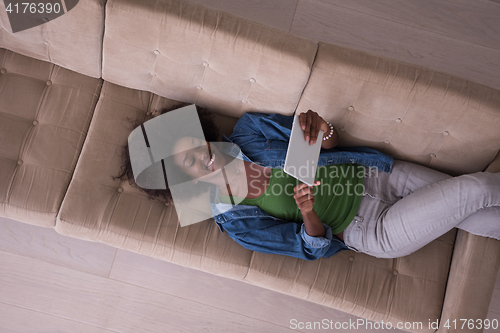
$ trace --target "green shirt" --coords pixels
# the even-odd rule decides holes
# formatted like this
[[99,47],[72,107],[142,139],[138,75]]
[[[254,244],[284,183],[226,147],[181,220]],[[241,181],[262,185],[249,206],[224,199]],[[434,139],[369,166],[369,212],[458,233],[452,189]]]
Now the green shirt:
[[[342,232],[354,218],[361,202],[363,191],[363,169],[360,165],[344,164],[318,167],[315,180],[320,180],[321,184],[314,187],[315,202],[313,206],[321,221],[331,227],[333,235]],[[274,217],[293,222],[302,222],[302,216],[293,196],[293,188],[299,184],[298,180],[287,174],[281,169],[271,169],[271,177],[265,193],[255,199],[245,199],[239,204],[257,206]],[[230,197],[221,195],[221,202],[230,203]]]

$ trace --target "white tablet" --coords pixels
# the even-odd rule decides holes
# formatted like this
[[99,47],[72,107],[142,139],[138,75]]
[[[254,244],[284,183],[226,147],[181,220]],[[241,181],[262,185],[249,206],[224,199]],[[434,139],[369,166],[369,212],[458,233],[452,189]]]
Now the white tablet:
[[299,115],[295,115],[288,147],[285,161],[284,170],[285,172],[310,186],[313,186],[317,168],[317,164],[320,152],[322,142],[323,132],[322,130],[319,131],[318,138],[315,144],[309,146],[309,141],[304,140],[304,131],[301,129],[300,124]]

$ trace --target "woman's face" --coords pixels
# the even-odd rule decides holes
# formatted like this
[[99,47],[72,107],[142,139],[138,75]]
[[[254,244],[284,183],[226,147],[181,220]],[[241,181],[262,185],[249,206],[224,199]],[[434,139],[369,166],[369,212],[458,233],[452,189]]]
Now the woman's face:
[[204,140],[192,137],[183,137],[177,141],[173,148],[174,160],[176,165],[182,168],[183,171],[194,179],[210,182],[211,177],[218,173],[217,171],[226,165],[226,161],[224,157],[215,146]]

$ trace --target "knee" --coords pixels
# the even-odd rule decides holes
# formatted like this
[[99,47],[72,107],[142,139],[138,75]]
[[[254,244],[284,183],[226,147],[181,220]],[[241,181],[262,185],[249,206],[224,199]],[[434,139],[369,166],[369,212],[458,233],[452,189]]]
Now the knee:
[[462,176],[463,180],[460,185],[460,189],[466,191],[471,195],[475,196],[479,196],[487,194],[500,194],[500,177],[494,177],[492,173],[482,172],[473,174],[467,175]]

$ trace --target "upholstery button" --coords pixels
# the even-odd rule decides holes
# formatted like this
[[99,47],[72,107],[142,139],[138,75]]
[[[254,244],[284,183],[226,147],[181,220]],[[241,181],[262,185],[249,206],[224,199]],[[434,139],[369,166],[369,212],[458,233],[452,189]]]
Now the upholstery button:
[[46,83],[47,86],[49,86],[53,83],[52,82],[51,80],[47,80]]
[[386,144],[389,144],[391,142],[388,140],[384,140],[385,145]]
[[199,90],[201,90],[203,88],[200,86],[195,87]]
[[447,136],[450,134],[448,131],[443,132],[444,135]]
[[249,81],[252,83],[255,83],[257,81],[253,78],[252,77]]
[[401,118],[397,118],[396,121],[397,123],[401,123],[402,121],[402,119]]
[[436,158],[436,154],[432,154],[430,155],[432,158]]
[[17,163],[20,167],[23,163],[23,161],[22,160],[18,160]]
[[204,63],[203,61],[203,66],[208,67],[209,65],[209,63],[205,61]]
[[32,124],[35,126],[39,124],[40,123],[36,120],[34,120]]
[[152,112],[151,111],[147,111],[146,114],[148,116],[152,115]]
[[155,77],[156,75],[156,73],[152,72],[151,71],[151,76]]
[[397,270],[394,270],[393,273],[393,275],[397,276],[399,273]]
[[349,259],[350,262],[353,262],[354,261],[354,257],[352,256],[350,256]]
[[48,46],[50,45],[50,42],[46,41],[43,43]]
[[165,202],[165,206],[169,207],[170,206],[170,202]]
[[0,71],[1,74],[6,74],[7,72],[8,71],[4,68],[0,69]]
[[344,132],[346,130],[343,128],[341,128],[340,131]]
[[354,107],[353,106],[349,106],[348,109],[349,111],[353,111],[354,109]]
[[154,53],[154,54],[159,55],[160,53],[160,51],[159,50],[155,50]]
[[243,102],[241,103],[245,103],[249,102],[245,99],[241,101]]
[[120,193],[124,192],[123,191],[123,188],[121,187],[120,187],[116,190]]

